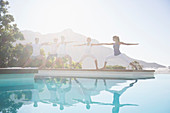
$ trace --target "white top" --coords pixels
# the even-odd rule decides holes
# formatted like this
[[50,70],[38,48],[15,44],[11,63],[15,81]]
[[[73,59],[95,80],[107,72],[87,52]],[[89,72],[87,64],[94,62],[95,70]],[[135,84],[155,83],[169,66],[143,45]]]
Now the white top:
[[57,45],[58,44],[54,43],[51,45],[51,49],[50,54],[57,54]]
[[85,54],[90,54],[91,53],[91,49],[92,45],[90,42],[89,46],[87,43],[85,49]]
[[33,50],[32,56],[39,56],[40,54],[40,44],[32,44]]
[[67,54],[66,49],[66,44],[64,42],[62,45],[62,42],[59,46],[58,50],[58,54],[62,54],[63,55]]

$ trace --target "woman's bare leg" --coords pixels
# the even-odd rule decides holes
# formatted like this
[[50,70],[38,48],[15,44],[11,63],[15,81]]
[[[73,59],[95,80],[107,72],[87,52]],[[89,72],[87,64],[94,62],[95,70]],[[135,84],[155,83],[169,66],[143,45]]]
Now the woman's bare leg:
[[103,68],[100,69],[106,69],[106,66],[109,59],[114,59],[116,56],[113,54],[110,55],[105,58],[105,60]]
[[103,68],[100,69],[106,69],[107,62],[105,60]]
[[97,70],[98,70],[98,64],[96,59],[95,61],[95,65]]

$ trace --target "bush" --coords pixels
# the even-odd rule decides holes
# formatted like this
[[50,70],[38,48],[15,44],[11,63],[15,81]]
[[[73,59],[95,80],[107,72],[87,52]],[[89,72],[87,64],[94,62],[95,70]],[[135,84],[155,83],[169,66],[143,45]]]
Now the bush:
[[106,69],[111,69],[112,70],[116,69],[125,70],[127,68],[119,65],[113,65],[115,66],[108,65],[110,66],[106,66]]

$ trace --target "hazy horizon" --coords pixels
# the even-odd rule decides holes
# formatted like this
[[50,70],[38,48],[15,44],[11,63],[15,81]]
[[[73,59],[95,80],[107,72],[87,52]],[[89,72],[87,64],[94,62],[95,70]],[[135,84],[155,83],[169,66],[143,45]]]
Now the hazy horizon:
[[149,1],[145,0],[141,1],[129,0],[131,1],[106,1],[108,2],[93,0],[95,1],[85,0],[87,1],[72,0],[68,1],[64,0],[61,1],[57,0],[31,0],[27,1],[19,0],[15,1],[9,0],[10,4],[10,13],[15,17],[15,22],[21,30],[29,30],[34,32],[38,32],[42,34],[52,33],[56,33],[69,28],[75,32],[83,35],[92,37],[100,42],[112,42],[112,36],[116,35],[120,36],[121,41],[126,42],[136,42],[140,44],[139,46],[121,46],[121,51],[129,56],[140,59],[150,62],[154,62],[168,66],[170,63],[170,55],[168,52],[170,48],[170,40],[169,36],[170,22],[170,6],[169,8],[170,1],[166,0],[161,1],[157,0],[153,0]]

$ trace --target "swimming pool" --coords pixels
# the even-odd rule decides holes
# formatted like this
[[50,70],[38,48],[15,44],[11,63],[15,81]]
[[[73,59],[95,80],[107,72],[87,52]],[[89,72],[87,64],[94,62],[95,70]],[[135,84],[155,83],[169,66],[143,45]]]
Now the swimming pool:
[[[15,112],[22,113],[68,113],[170,113],[170,106],[169,108],[170,100],[170,74],[157,74],[154,79],[141,79],[135,80],[101,79],[75,78],[57,78],[53,77],[39,78],[34,79],[36,80],[28,79],[19,79],[15,80],[11,79],[7,79],[6,82],[0,84],[0,112],[4,112],[15,113]],[[22,80],[22,84],[20,83]]]

